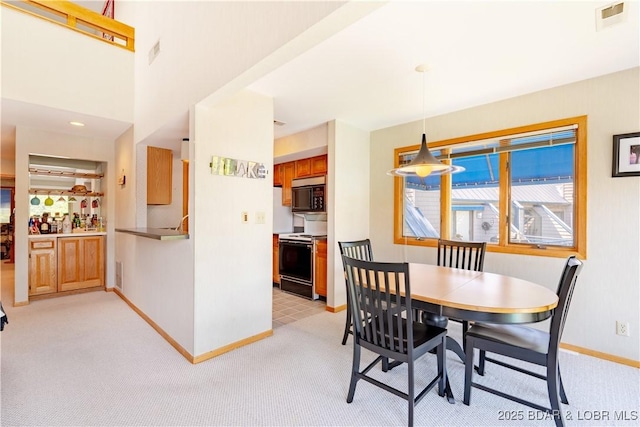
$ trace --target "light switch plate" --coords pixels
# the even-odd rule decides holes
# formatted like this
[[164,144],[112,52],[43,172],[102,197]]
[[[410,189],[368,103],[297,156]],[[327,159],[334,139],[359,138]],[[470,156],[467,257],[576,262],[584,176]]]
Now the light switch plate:
[[265,224],[265,212],[261,211],[257,212],[256,213],[256,223],[259,224]]

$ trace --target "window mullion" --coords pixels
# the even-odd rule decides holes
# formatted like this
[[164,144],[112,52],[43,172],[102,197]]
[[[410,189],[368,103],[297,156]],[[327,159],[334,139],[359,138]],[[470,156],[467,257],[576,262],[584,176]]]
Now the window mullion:
[[[441,202],[440,206],[441,210],[440,215],[441,220],[440,233],[440,238],[445,239],[451,239],[452,203],[451,199],[452,197],[452,177],[449,173],[441,176],[441,185],[440,192]],[[443,160],[443,163],[451,165],[451,160]],[[444,154],[449,154],[450,149],[443,150]]]
[[499,223],[500,229],[498,246],[508,246],[510,230],[510,221],[509,217],[511,214],[510,208],[511,202],[510,185],[511,177],[509,165],[510,153],[508,152],[504,152],[499,155],[500,162],[499,183]]

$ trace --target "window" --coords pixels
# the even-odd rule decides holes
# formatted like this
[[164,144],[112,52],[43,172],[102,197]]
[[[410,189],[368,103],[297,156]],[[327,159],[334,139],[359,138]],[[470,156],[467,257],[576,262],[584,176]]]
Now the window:
[[[426,246],[436,246],[438,238],[466,241],[486,241],[488,251],[563,257],[574,253],[586,259],[586,116],[573,118],[509,129],[429,144],[431,152],[442,161],[465,167],[464,171],[452,175],[396,178],[395,189],[395,242]],[[420,146],[395,149],[395,162],[397,166],[412,159]]]

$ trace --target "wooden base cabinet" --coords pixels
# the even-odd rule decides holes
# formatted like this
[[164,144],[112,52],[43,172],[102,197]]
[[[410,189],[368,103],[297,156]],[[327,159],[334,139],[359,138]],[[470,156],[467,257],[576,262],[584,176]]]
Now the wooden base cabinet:
[[38,295],[57,292],[57,265],[56,238],[49,239],[33,239],[29,240],[29,295]]
[[104,286],[104,240],[103,236],[83,236],[81,237],[66,237],[58,239],[58,292],[93,287]]
[[318,240],[316,243],[315,266],[315,292],[319,295],[325,297],[327,296],[327,240]]

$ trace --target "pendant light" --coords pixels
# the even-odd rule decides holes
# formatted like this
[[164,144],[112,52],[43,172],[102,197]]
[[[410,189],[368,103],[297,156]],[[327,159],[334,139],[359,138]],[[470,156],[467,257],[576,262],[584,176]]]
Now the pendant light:
[[389,175],[403,177],[416,177],[424,178],[430,175],[441,175],[454,173],[464,171],[464,167],[450,165],[443,163],[434,157],[428,148],[426,142],[426,132],[425,95],[425,74],[429,67],[423,64],[416,67],[416,71],[423,73],[423,131],[421,145],[418,154],[409,163],[397,168],[391,170],[386,173]]

